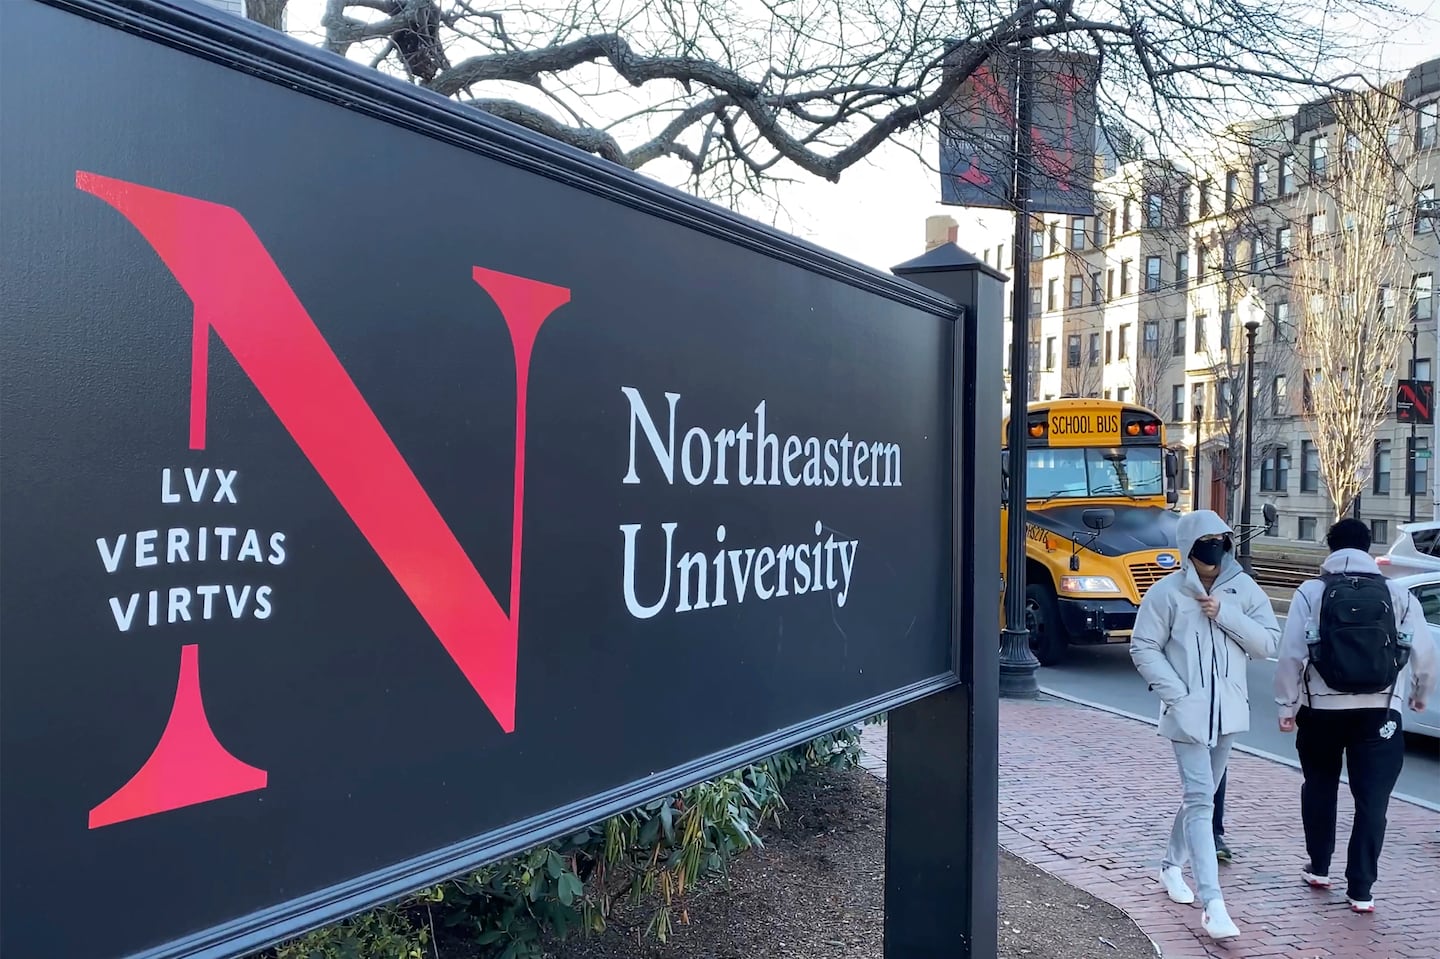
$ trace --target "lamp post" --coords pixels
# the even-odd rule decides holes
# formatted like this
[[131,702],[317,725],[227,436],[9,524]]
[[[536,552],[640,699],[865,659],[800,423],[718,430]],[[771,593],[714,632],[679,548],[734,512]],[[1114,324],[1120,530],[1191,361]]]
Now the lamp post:
[[1255,343],[1260,322],[1253,317],[1244,323],[1247,341],[1246,400],[1244,445],[1243,456],[1244,481],[1241,514],[1241,524],[1240,563],[1248,574],[1252,569],[1250,535],[1253,477],[1252,458],[1253,452],[1254,388]]
[[1204,408],[1202,403],[1198,403],[1193,406],[1194,433],[1195,437],[1193,455],[1192,471],[1193,477],[1192,488],[1191,511],[1198,510],[1200,506],[1201,458],[1201,426]]
[[[1416,418],[1412,409],[1409,423],[1410,432],[1407,450],[1407,484],[1409,488],[1409,522],[1413,524],[1416,520],[1417,483],[1415,473],[1417,446]],[[1413,322],[1407,335],[1411,341],[1412,351],[1410,366],[1410,379],[1416,380],[1418,376],[1418,322]]]
[[[1032,110],[1031,87],[1033,62],[1029,54],[1030,41],[1027,37],[1016,48],[1016,115],[1011,192],[1015,213],[1010,395],[1009,399],[1007,521],[1007,555],[1004,603],[1005,620],[999,656],[999,697],[1034,699],[1040,695],[1036,673],[1039,663],[1030,646],[1026,604],[1025,527],[1027,501],[1027,467],[1026,418],[1028,376],[1030,237],[1030,166]],[[1021,25],[1030,27],[1033,14],[1026,14]]]

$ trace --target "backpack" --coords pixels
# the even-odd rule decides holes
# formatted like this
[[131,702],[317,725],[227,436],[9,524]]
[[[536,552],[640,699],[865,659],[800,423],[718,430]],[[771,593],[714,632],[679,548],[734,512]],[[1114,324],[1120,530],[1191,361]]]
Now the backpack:
[[1386,579],[1380,574],[1350,572],[1325,574],[1321,578],[1324,588],[1318,619],[1318,637],[1310,647],[1310,663],[1329,688],[1339,693],[1374,694],[1392,690],[1409,658],[1409,650],[1400,645],[1392,596]]

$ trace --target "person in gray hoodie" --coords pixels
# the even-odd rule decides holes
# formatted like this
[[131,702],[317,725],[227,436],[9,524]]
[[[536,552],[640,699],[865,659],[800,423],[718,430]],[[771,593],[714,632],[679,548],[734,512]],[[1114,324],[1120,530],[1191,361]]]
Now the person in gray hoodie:
[[1131,638],[1130,652],[1137,669],[1161,700],[1159,734],[1172,741],[1183,791],[1182,803],[1174,820],[1160,874],[1160,881],[1172,901],[1188,905],[1197,898],[1181,874],[1187,861],[1191,864],[1203,906],[1202,927],[1215,940],[1233,939],[1240,934],[1222,899],[1212,821],[1216,786],[1225,773],[1234,737],[1250,728],[1246,660],[1272,658],[1278,647],[1280,629],[1268,597],[1243,569],[1233,555],[1233,530],[1212,510],[1197,510],[1180,517],[1176,539],[1183,558],[1181,567],[1152,586],[1143,597]]
[[1389,589],[1389,610],[1401,648],[1409,641],[1409,657],[1389,688],[1376,693],[1339,693],[1328,685],[1312,661],[1307,634],[1318,642],[1320,614],[1327,583],[1319,578],[1303,582],[1292,598],[1274,678],[1281,732],[1298,732],[1296,745],[1302,771],[1301,815],[1309,860],[1300,878],[1314,889],[1330,889],[1329,869],[1336,842],[1337,796],[1342,763],[1347,766],[1355,810],[1346,861],[1347,898],[1353,911],[1370,914],[1375,908],[1372,891],[1386,829],[1387,806],[1405,760],[1402,706],[1407,700],[1413,710],[1422,710],[1437,683],[1437,652],[1420,601],[1402,585],[1384,579],[1370,552],[1371,534],[1364,521],[1348,517],[1337,522],[1326,534],[1331,551],[1321,565],[1322,575],[1349,574],[1379,578]]

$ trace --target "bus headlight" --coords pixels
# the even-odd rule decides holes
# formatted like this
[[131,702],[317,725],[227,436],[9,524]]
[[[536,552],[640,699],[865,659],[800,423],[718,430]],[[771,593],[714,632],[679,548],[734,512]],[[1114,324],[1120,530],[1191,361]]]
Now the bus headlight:
[[1097,593],[1108,592],[1119,592],[1119,588],[1112,578],[1104,576],[1062,576],[1060,582],[1061,590],[1067,592]]

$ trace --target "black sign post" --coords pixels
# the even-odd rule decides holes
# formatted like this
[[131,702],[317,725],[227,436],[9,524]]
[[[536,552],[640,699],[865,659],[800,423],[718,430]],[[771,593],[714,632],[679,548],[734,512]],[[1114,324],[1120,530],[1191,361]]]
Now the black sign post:
[[[526,131],[189,0],[10,0],[0,5],[0,547],[0,956],[231,958],[534,845],[878,712],[894,710],[890,873],[916,891],[926,874],[969,904],[945,918],[946,956],[993,956],[998,478],[993,339],[1001,312],[986,271],[960,270],[938,293],[851,262]],[[935,928],[891,895],[890,959],[939,955]],[[916,841],[918,820],[964,836],[927,849]],[[33,80],[63,61],[68,80],[35,97]],[[77,923],[71,883],[88,892]]]
[[[957,645],[955,667],[962,684],[890,712],[887,727],[887,807],[886,956],[910,959],[987,958],[997,955],[998,870],[999,654],[993,639],[1000,630],[998,556],[971,551],[968,559],[956,550],[953,635],[988,639]],[[1003,314],[1005,275],[950,243],[894,268],[895,273],[952,299],[963,307],[963,336],[955,339],[956,382],[963,384],[955,419],[955,450],[994,444],[1003,382],[999,365],[984,344],[997,342]],[[956,457],[955,515],[964,517],[962,540],[999,543],[1000,471],[967,469]],[[967,561],[992,564],[987,568],[965,566]],[[949,761],[937,768],[936,755],[949,756]]]

